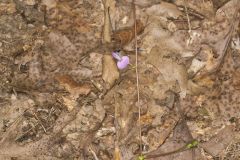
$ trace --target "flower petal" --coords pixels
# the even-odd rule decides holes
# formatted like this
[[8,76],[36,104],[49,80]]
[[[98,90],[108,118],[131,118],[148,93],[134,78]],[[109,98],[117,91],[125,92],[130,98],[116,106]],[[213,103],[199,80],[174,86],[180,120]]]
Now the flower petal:
[[121,61],[122,59],[120,53],[121,52],[112,52],[112,55],[116,60]]
[[127,67],[129,63],[129,57],[127,56],[123,56],[120,61],[117,62],[117,65],[118,69],[123,69]]

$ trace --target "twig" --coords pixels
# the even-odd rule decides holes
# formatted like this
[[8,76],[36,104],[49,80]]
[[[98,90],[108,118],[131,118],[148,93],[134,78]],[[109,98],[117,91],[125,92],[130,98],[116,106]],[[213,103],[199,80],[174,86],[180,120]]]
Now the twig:
[[172,151],[164,153],[159,153],[152,155],[147,155],[146,154],[145,159],[155,158],[165,156],[170,155],[181,152],[186,151],[190,149],[192,149],[198,147],[199,142],[197,140],[193,140],[189,142],[182,147],[179,148],[179,149]]
[[188,23],[189,33],[191,32],[191,25],[189,16],[187,7],[186,6],[186,1],[184,6],[187,18]]
[[17,125],[21,122],[22,122],[23,118],[23,114],[29,109],[26,109],[22,114],[18,116],[8,128],[4,134],[2,135],[2,139],[0,141],[0,145],[5,142],[5,140],[11,136],[12,132],[14,132],[16,129]]
[[136,15],[135,0],[132,1],[133,5],[133,6],[134,24],[135,22],[134,26],[135,34],[135,63],[136,79],[137,95],[137,100],[138,112],[139,128],[139,139],[140,145],[139,143],[140,149],[140,154],[142,157],[142,137],[141,120],[141,114],[140,97],[139,81],[138,68],[138,53],[137,36],[137,28],[136,19]]
[[90,146],[89,149],[89,150],[92,154],[95,160],[99,160],[96,154]]
[[49,121],[50,117],[53,112],[53,107],[51,107],[50,111],[47,117],[47,121]]
[[15,141],[18,141],[19,140],[31,131],[36,127],[41,124],[38,123],[36,124],[22,134],[16,138],[15,137]]
[[46,134],[47,132],[41,121],[37,116],[35,113],[33,113],[35,117],[36,118],[43,129]]

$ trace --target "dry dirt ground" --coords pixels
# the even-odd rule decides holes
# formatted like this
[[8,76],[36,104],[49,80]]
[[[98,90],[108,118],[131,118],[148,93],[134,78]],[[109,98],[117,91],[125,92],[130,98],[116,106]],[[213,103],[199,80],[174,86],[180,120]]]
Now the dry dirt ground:
[[[159,160],[240,160],[240,29],[239,24],[240,0],[135,0],[134,6],[131,0],[0,0],[0,160],[132,160],[142,160],[146,159]],[[122,68],[118,65],[124,60],[129,59],[130,63]],[[111,54],[115,51],[115,59]]]

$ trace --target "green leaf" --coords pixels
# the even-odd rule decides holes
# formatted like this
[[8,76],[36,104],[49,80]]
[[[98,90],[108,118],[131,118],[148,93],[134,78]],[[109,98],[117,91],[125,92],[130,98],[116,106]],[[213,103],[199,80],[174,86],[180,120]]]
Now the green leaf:
[[138,160],[145,160],[145,157],[143,155],[139,155],[141,156],[138,156]]
[[187,144],[186,148],[189,149],[197,147],[199,143],[197,140],[193,140],[191,143]]

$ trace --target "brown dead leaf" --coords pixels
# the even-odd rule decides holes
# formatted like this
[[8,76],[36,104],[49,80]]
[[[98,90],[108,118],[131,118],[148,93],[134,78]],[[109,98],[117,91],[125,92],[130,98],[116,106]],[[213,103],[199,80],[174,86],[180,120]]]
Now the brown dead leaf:
[[148,8],[147,8],[146,12],[148,15],[152,15],[165,17],[169,18],[170,17],[176,19],[183,14],[182,13],[179,9],[178,9],[176,5],[170,3],[164,2],[159,3],[161,4],[154,5]]
[[89,94],[90,90],[91,92],[91,87],[89,85],[85,84],[80,84],[75,81],[71,76],[67,75],[57,75],[59,76],[55,76],[55,79],[59,82],[60,86],[64,87],[71,95],[74,99],[78,98],[79,95],[85,95]]
[[214,16],[215,12],[214,8],[213,7],[212,1],[203,1],[205,0],[201,1],[201,0],[200,1],[184,0],[177,0],[175,4],[179,6],[184,6],[188,7],[188,10],[193,10],[197,13],[199,13],[207,17],[211,17]]
[[159,126],[158,126],[156,130],[150,130],[147,135],[147,138],[149,145],[150,146],[152,147],[150,149],[151,151],[156,149],[163,144],[166,139],[170,134],[176,125],[179,120],[180,116],[177,114],[173,112],[172,112],[168,114],[162,119],[164,119],[163,123]]
[[214,79],[209,76],[203,76],[205,77],[200,77],[194,78],[194,81],[190,80],[188,82],[188,89],[189,93],[193,95],[197,95],[203,93],[207,90],[212,89],[215,82]]
[[104,0],[103,2],[102,0],[104,7],[104,20],[103,35],[103,39],[104,43],[110,43],[111,41],[111,24],[109,15],[110,9],[111,11],[114,7],[115,1],[111,0]]
[[85,18],[79,17],[74,21],[74,22],[76,30],[80,33],[84,33],[89,32],[91,31],[91,27],[86,20],[83,19]]
[[231,0],[212,0],[213,5],[215,9],[219,9],[220,8],[225,4]]
[[225,128],[221,130],[218,134],[213,137],[207,142],[202,144],[201,147],[206,151],[213,156],[215,156],[222,152],[234,139],[235,137],[234,138],[233,126],[226,126]]
[[120,75],[119,74],[119,70],[118,72],[117,66],[114,60],[111,55],[104,55],[103,58],[103,64],[102,77],[103,79],[107,84],[108,85],[107,88],[111,88],[114,84],[117,79],[118,79]]
[[[111,37],[114,42],[120,45],[120,47],[121,47],[131,42],[135,37],[135,25],[133,25],[133,26],[119,30],[113,33],[112,37]],[[137,35],[142,33],[144,30],[145,26],[143,24],[140,20],[136,20],[136,31]]]
[[[153,121],[154,116],[153,118],[153,116],[149,114],[144,114],[146,115],[142,115],[141,118],[141,123],[142,125],[151,124]],[[139,121],[138,122],[139,124]]]
[[[148,58],[148,62],[156,67],[157,67],[161,74],[161,75],[166,83],[167,83],[171,86],[177,82],[178,83],[181,90],[181,94],[180,92],[181,97],[183,97],[186,95],[187,89],[187,76],[187,70],[185,66],[180,64],[179,64],[172,59],[171,60],[171,55],[171,51],[167,50],[162,50],[160,47],[156,46],[154,47],[153,47]],[[170,86],[169,88],[170,89],[171,87]],[[169,57],[170,57],[170,58],[166,58]]]

